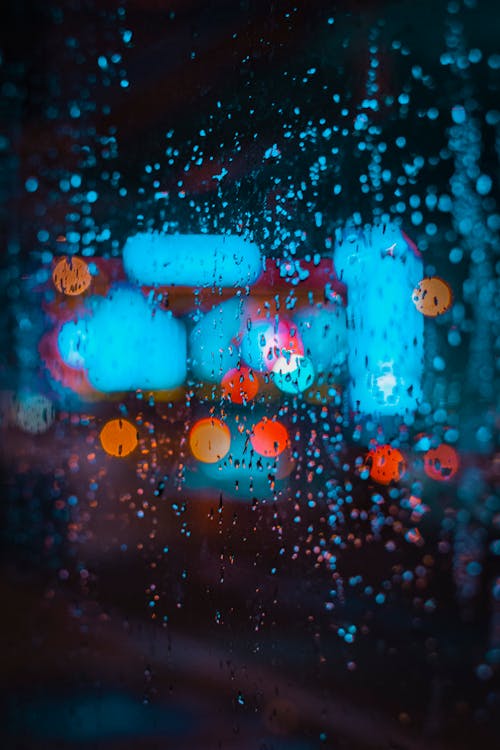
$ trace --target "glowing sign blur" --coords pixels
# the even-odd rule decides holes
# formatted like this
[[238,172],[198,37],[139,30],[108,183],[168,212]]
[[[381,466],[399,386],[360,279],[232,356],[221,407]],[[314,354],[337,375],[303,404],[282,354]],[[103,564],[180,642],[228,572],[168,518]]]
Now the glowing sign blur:
[[342,366],[347,358],[347,336],[345,308],[339,303],[331,303],[304,307],[296,311],[293,318],[298,328],[298,332],[303,344],[303,353],[310,358],[317,372],[327,372],[333,368]]
[[348,229],[339,237],[335,253],[336,270],[348,285],[347,327],[348,362],[351,379],[350,387],[351,401],[354,408],[365,414],[394,415],[414,412],[422,398],[421,381],[423,369],[423,318],[411,303],[411,294],[417,280],[422,277],[422,261],[398,228],[390,225],[380,225],[362,233],[356,229]]
[[178,285],[218,287],[233,287],[251,285],[257,280],[262,271],[262,263],[258,246],[238,236],[231,236],[204,234],[196,235],[167,235],[155,233],[141,233],[127,239],[123,251],[123,262],[128,278],[134,283],[151,286],[166,285]]
[[[197,288],[194,267],[199,260],[202,276],[208,267],[200,259],[204,252],[210,259],[215,240],[225,246],[215,254],[224,269],[229,247],[234,249],[233,263],[246,269],[253,256],[250,244],[239,238],[143,234],[127,240],[124,255],[125,269],[137,283],[151,283],[155,289],[122,284],[124,268],[119,261],[99,261],[97,278],[110,279],[101,289],[104,296],[92,295],[69,310],[69,301],[61,302],[61,325],[43,345],[44,356],[53,377],[86,398],[140,389],[168,394],[177,393],[190,374],[199,390],[216,383],[224,396],[241,405],[253,400],[259,390],[263,397],[277,398],[281,392],[316,402],[322,386],[337,383],[333,396],[348,372],[352,408],[366,414],[411,414],[420,403],[423,362],[423,318],[411,301],[411,292],[422,277],[422,261],[409,240],[397,228],[389,225],[360,231],[347,230],[337,239],[336,268],[349,283],[347,310],[345,306],[345,287],[337,280],[331,260],[308,265],[306,285],[294,285],[277,261],[266,260],[266,268],[250,291]],[[293,310],[286,304],[293,286]],[[175,280],[169,273],[180,264]],[[174,286],[160,286],[167,279]],[[260,256],[254,272],[260,271]],[[145,271],[141,274],[139,254]],[[57,316],[56,306],[49,311]]]
[[234,340],[239,331],[243,304],[239,297],[225,301],[214,307],[202,317],[193,330],[189,338],[189,350],[191,367],[195,376],[204,382],[220,382],[222,377],[227,371],[236,367],[240,358],[239,348]]
[[63,326],[58,339],[58,347],[63,361],[72,367],[85,368],[90,385],[103,392],[125,391],[139,389],[172,389],[182,385],[186,376],[186,336],[184,324],[173,317],[172,313],[149,303],[139,290],[119,286],[112,288],[106,298],[93,298],[91,314]]

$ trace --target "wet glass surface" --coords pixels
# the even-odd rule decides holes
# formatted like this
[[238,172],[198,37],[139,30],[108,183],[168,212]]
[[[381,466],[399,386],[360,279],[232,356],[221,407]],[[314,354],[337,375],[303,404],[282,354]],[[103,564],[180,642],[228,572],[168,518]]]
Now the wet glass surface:
[[2,748],[166,748],[262,750],[495,748],[498,741],[500,634],[498,399],[499,98],[498,7],[488,0],[353,0],[293,2],[261,0],[87,0],[40,3],[28,0],[4,9],[0,30],[1,361],[0,365],[2,673]]

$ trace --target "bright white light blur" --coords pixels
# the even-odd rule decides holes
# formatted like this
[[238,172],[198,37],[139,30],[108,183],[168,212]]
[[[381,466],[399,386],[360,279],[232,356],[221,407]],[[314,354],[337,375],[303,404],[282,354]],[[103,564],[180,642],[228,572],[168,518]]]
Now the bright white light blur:
[[312,386],[315,374],[313,364],[309,358],[296,355],[292,355],[288,357],[284,356],[279,357],[272,370],[273,380],[276,386],[283,392],[292,394],[301,392]]

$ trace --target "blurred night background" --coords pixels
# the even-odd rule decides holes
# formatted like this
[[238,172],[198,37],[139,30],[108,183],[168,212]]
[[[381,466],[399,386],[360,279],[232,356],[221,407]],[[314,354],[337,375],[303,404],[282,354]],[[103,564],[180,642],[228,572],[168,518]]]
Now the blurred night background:
[[[0,585],[2,649],[0,746],[6,750],[121,749],[258,750],[491,750],[499,746],[500,582],[498,410],[500,98],[500,9],[493,0],[15,0],[0,10],[0,291],[2,302],[0,379],[1,551]],[[424,317],[422,399],[413,415],[360,415],[349,401],[349,377],[341,362],[316,382],[314,392],[273,392],[264,372],[255,404],[226,403],[218,386],[190,374],[180,390],[162,396],[140,388],[107,395],[84,387],[57,358],[49,332],[77,315],[75,298],[54,287],[53,265],[62,257],[80,256],[90,265],[96,295],[123,281],[122,248],[137,233],[238,235],[254,242],[271,270],[254,297],[283,309],[286,293],[297,289],[298,306],[328,301],[321,268],[333,284],[332,257],[346,225],[362,232],[381,223],[400,228],[421,253],[422,276],[446,280],[454,298],[442,315]],[[235,482],[233,464],[200,469],[190,436],[197,421],[209,416],[246,429],[257,419],[282,420],[291,439],[281,464],[265,458]],[[214,283],[212,290],[171,289],[162,304],[181,316],[190,331],[220,295]],[[124,417],[137,428],[138,444],[128,456],[110,456],[100,435],[104,424]],[[366,454],[389,443],[405,456],[405,472],[378,483]],[[446,474],[430,471],[423,453],[446,443],[458,464]],[[391,322],[395,343],[410,325],[404,316]]]

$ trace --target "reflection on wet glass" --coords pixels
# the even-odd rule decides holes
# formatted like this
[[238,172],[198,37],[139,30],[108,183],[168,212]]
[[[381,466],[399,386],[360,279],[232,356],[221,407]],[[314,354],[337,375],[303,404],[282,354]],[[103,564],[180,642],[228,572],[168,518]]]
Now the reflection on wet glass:
[[497,375],[498,165],[499,149],[498,74],[500,60],[491,35],[499,10],[488,0],[332,3],[200,2],[59,3],[28,3],[9,13],[0,38],[4,133],[0,138],[3,245],[0,278],[4,295],[0,381],[3,484],[3,567],[6,722],[1,730],[7,746],[164,747],[308,750],[319,747],[485,748],[496,746],[500,626]]

